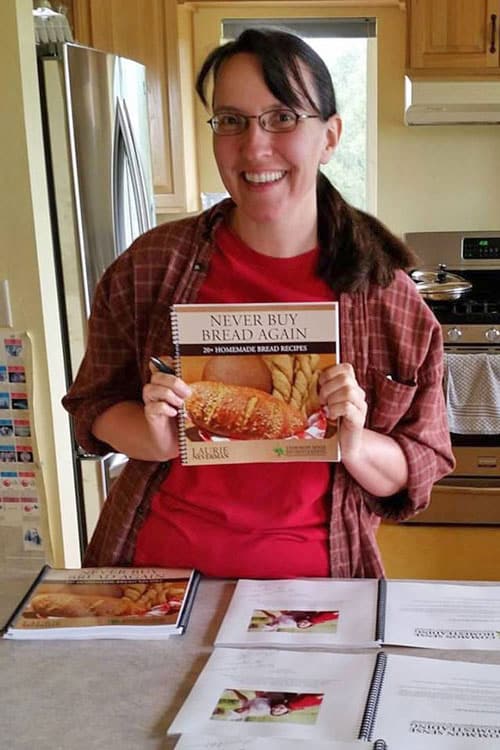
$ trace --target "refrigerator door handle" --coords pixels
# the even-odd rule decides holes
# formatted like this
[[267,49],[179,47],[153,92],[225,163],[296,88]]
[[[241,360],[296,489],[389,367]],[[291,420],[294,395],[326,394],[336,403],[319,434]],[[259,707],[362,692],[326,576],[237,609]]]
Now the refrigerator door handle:
[[148,230],[151,226],[148,210],[147,194],[144,177],[139,155],[135,143],[127,107],[124,99],[117,96],[116,100],[112,163],[113,215],[115,247],[118,254],[125,250],[136,236]]
[[84,546],[85,548],[92,535],[105,500],[114,482],[121,472],[128,461],[127,455],[116,453],[109,453],[103,456],[84,454],[77,457],[80,466],[82,483],[83,507],[85,523],[85,533]]

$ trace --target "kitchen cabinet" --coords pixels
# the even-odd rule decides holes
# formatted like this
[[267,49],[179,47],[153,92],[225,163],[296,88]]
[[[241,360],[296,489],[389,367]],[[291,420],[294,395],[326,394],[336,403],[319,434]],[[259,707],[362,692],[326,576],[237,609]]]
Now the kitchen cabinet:
[[397,524],[385,521],[380,525],[377,538],[388,578],[432,579],[447,580],[472,580],[499,581],[499,567],[498,552],[500,540],[500,526],[473,526]]
[[137,60],[146,66],[155,199],[157,213],[184,213],[199,209],[195,156],[193,82],[190,36],[191,30],[189,10],[177,4],[176,0],[83,0],[75,0],[71,3],[75,38],[80,43]]
[[408,56],[407,63],[410,74],[432,76],[465,76],[469,75],[484,76],[500,76],[499,31],[500,9],[500,0],[468,0],[462,3],[455,0],[408,0]]

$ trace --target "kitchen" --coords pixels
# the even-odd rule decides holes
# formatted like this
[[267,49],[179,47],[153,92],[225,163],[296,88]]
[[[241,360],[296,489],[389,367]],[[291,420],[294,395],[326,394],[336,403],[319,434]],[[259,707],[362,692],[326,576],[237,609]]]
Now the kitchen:
[[[49,502],[49,520],[54,544],[54,562],[59,565],[79,565],[74,546],[77,532],[72,486],[68,486],[70,436],[66,416],[58,403],[65,388],[60,362],[55,286],[40,126],[30,0],[3,3],[0,15],[5,34],[2,55],[2,88],[5,104],[1,126],[3,198],[0,214],[2,277],[9,280],[13,317],[17,330],[30,330],[36,371],[35,394],[37,433],[45,438],[39,445],[47,498],[65,498],[61,504]],[[405,2],[354,3],[337,1],[315,7],[307,3],[307,14],[317,16],[340,15],[376,17],[378,30],[378,105],[376,162],[377,215],[398,233],[420,231],[498,229],[500,139],[498,125],[407,128],[403,121],[407,28]],[[257,12],[247,4],[198,2],[176,4],[173,0],[162,2],[128,3],[126,12],[114,2],[104,4],[116,23],[127,27],[127,13],[139,13],[156,32],[151,54],[169,58],[165,70],[170,109],[162,108],[163,126],[152,131],[153,149],[163,155],[155,169],[158,221],[197,209],[197,193],[221,190],[208,157],[208,143],[198,135],[197,159],[193,159],[195,135],[190,119],[195,105],[188,94],[193,74],[188,62],[193,49],[194,67],[217,41],[221,17],[279,15],[302,15],[301,7],[277,2],[268,10],[259,3]],[[500,536],[499,527],[383,526],[379,535],[389,577],[498,579],[496,551]],[[111,48],[95,36],[97,27],[96,4],[73,2],[74,13],[80,9],[80,19],[94,20],[93,36],[83,41]],[[209,133],[200,130],[205,114],[198,108],[195,121],[205,140]],[[127,49],[115,50],[133,56],[134,35],[130,32]],[[198,165],[199,189],[196,184],[195,161]]]

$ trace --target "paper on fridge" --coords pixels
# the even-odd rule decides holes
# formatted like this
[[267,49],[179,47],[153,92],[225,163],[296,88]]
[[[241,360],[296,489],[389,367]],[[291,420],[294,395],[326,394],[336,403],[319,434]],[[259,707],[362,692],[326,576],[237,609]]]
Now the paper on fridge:
[[238,739],[259,737],[301,740],[311,747],[328,740],[352,741],[358,739],[370,742],[383,738],[390,750],[496,750],[500,745],[500,665],[387,654],[383,652],[350,654],[344,653],[281,651],[269,649],[215,649],[170,728],[169,733]]
[[150,639],[165,638],[172,634],[182,634],[187,625],[200,576],[198,572],[190,569],[142,568],[107,568],[53,569],[46,564],[1,631],[7,639],[66,639],[133,638]]
[[387,645],[447,649],[500,650],[500,586],[492,584],[456,584],[433,582],[364,579],[343,580],[321,579],[242,580],[238,583],[216,638],[216,645],[229,646],[297,648],[302,649],[368,647]]
[[340,361],[339,345],[338,302],[312,302],[307,303],[232,304],[216,305],[173,305],[171,318],[176,354],[176,374],[191,386],[192,394],[187,398],[180,414],[179,437],[182,463],[190,465],[260,462],[307,461],[336,461],[340,458],[336,422],[328,419],[325,407],[320,403],[318,381],[321,371]]

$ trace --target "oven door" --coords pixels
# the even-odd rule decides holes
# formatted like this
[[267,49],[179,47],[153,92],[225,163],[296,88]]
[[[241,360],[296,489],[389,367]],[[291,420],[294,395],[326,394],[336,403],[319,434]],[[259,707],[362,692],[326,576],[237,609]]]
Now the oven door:
[[[434,485],[428,509],[409,521],[413,523],[481,525],[500,525],[500,435],[490,431],[482,433],[474,431],[468,434],[450,433],[456,464],[454,472]],[[500,347],[479,345],[471,346],[461,346],[445,347],[445,351],[460,355],[467,354],[475,356],[479,353],[500,357]],[[488,405],[488,412],[497,418],[500,407],[498,398]]]

